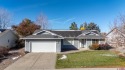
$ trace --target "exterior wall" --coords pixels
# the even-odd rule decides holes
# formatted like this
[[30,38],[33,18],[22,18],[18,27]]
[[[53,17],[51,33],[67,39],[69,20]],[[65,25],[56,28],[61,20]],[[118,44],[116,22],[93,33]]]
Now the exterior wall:
[[56,40],[56,52],[61,52],[61,40]]
[[79,47],[79,40],[75,39],[64,39],[62,45],[63,43],[62,48],[62,49],[67,50],[74,49],[78,49]]
[[18,39],[18,35],[17,37],[11,30],[5,33],[5,34],[0,37],[0,46],[4,46],[5,47],[11,48],[16,46],[16,40]]
[[112,47],[125,47],[125,39],[124,34],[117,29],[115,29],[109,33],[106,37],[106,43],[110,45]]
[[30,39],[32,40],[25,40],[25,51],[30,52],[31,52],[31,48],[32,50],[31,46],[31,42],[36,41],[56,41],[56,52],[60,52],[61,50],[61,40],[59,39],[52,39],[54,40],[48,39],[40,40],[36,40]]
[[30,50],[30,43],[31,45],[30,40],[25,40],[25,51],[30,52],[31,48]]
[[99,42],[99,44],[105,44],[105,40],[104,39],[100,39]]
[[92,45],[92,40],[91,39],[87,39],[86,42],[86,48],[89,48],[90,45]]
[[78,39],[74,39],[74,46],[78,49],[80,48],[79,44],[80,46],[79,41]]
[[[83,40],[79,40],[80,48],[89,48],[90,45],[92,45],[92,39],[81,39]],[[105,40],[104,39],[100,39],[98,43],[99,44],[104,44],[105,42]]]
[[87,48],[87,43],[86,39],[83,39],[79,40],[79,42],[80,46],[78,47],[83,48]]

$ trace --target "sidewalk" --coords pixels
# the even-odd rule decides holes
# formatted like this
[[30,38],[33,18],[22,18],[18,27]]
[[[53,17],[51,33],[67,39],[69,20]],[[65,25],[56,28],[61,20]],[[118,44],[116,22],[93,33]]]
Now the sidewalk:
[[58,70],[125,70],[125,68],[68,68],[66,69],[55,69]]

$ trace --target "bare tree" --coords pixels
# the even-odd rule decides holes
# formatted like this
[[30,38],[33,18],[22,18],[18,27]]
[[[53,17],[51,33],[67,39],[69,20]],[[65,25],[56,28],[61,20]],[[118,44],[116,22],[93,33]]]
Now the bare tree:
[[46,16],[41,13],[40,13],[37,18],[36,20],[36,24],[40,25],[41,27],[41,29],[47,29],[48,27],[48,21]]
[[109,37],[107,41],[109,41],[116,47],[124,46],[125,48],[125,15],[121,15],[121,13],[114,21],[112,25],[110,27],[111,30],[115,28],[115,29],[110,36],[110,39]]
[[4,8],[0,8],[0,28],[4,29],[4,27],[5,29],[10,22],[10,13],[5,9]]

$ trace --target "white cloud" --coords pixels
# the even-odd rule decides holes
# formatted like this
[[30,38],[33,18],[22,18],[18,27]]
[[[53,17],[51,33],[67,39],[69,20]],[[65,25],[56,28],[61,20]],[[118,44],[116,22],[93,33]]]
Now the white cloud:
[[66,23],[71,21],[75,19],[76,18],[70,18],[66,20],[63,20],[63,18],[54,18],[56,19],[51,19],[50,18],[49,23]]
[[62,18],[56,18],[54,19],[50,19],[49,22],[51,26],[51,28],[59,26],[63,26],[67,23],[71,23],[69,22],[75,19],[76,18],[70,18],[65,20]]

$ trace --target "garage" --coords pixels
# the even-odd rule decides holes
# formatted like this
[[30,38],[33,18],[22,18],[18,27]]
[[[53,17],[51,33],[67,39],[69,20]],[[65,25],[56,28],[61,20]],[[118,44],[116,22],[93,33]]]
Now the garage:
[[35,42],[31,42],[31,52],[56,52],[56,41],[33,41]]

